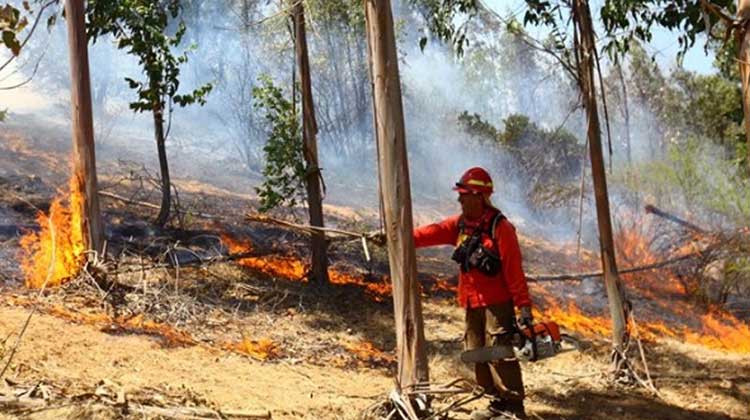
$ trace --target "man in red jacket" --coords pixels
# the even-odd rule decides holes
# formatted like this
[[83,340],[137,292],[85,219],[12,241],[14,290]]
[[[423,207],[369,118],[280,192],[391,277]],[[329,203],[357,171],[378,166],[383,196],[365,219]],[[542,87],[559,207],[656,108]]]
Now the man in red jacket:
[[[415,247],[425,247],[439,245],[456,245],[452,258],[460,265],[458,293],[459,304],[466,309],[464,346],[467,351],[488,345],[510,344],[510,334],[515,328],[515,315],[514,306],[519,309],[522,324],[530,325],[532,321],[531,302],[522,265],[522,257],[514,227],[490,201],[493,188],[491,177],[484,169],[476,167],[466,171],[454,188],[459,194],[462,213],[437,223],[420,227],[414,230]],[[472,420],[484,420],[511,414],[525,419],[523,400],[525,396],[519,360],[502,360],[497,362],[475,364],[476,381],[493,398],[487,410],[476,410],[472,415]]]

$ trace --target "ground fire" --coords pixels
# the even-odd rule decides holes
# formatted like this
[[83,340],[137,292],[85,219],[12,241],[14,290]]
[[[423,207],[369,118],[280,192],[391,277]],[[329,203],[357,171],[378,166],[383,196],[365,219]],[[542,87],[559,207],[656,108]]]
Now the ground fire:
[[84,253],[85,249],[83,237],[81,218],[81,203],[80,178],[75,175],[69,180],[68,191],[61,191],[57,197],[52,201],[48,215],[40,211],[37,216],[40,232],[29,232],[19,241],[23,249],[21,263],[25,277],[25,283],[28,287],[37,288],[48,286],[56,286],[76,276],[80,270],[85,257]]

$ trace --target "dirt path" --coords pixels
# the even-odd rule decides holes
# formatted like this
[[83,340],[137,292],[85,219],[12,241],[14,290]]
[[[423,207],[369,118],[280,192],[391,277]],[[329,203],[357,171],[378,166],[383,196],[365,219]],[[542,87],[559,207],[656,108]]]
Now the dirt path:
[[[172,349],[162,348],[155,340],[142,336],[117,336],[104,333],[91,326],[73,324],[48,315],[36,314],[15,357],[14,364],[23,376],[42,377],[54,383],[94,386],[99,380],[107,379],[123,386],[126,392],[149,386],[168,385],[173,388],[186,387],[224,409],[242,410],[253,409],[269,409],[274,419],[297,418],[320,418],[322,412],[329,419],[334,415],[347,418],[372,403],[368,396],[383,394],[391,387],[391,380],[379,372],[370,370],[350,371],[306,365],[292,365],[288,363],[263,363],[231,353],[198,346]],[[28,313],[24,308],[0,307],[0,336],[4,337],[19,330]]]

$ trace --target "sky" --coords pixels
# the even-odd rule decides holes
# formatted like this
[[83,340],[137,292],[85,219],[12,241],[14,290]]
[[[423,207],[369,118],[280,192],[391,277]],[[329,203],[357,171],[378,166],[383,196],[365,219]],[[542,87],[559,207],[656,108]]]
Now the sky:
[[[667,70],[674,67],[679,49],[677,34],[661,28],[655,28],[652,42],[646,46],[646,50],[653,55],[662,69]],[[712,66],[714,58],[712,54],[706,55],[703,48],[705,38],[701,37],[696,40],[695,45],[688,51],[684,58],[683,67],[688,70],[703,74],[716,73]],[[525,0],[484,0],[485,4],[503,16],[515,15],[521,20],[526,7]]]

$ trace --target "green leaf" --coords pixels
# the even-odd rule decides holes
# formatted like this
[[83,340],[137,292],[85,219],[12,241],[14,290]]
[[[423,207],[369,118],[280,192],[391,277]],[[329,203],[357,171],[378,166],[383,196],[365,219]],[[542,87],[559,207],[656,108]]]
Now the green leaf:
[[9,48],[14,56],[19,56],[21,46],[16,37],[15,32],[8,30],[2,31],[2,40],[8,49]]

